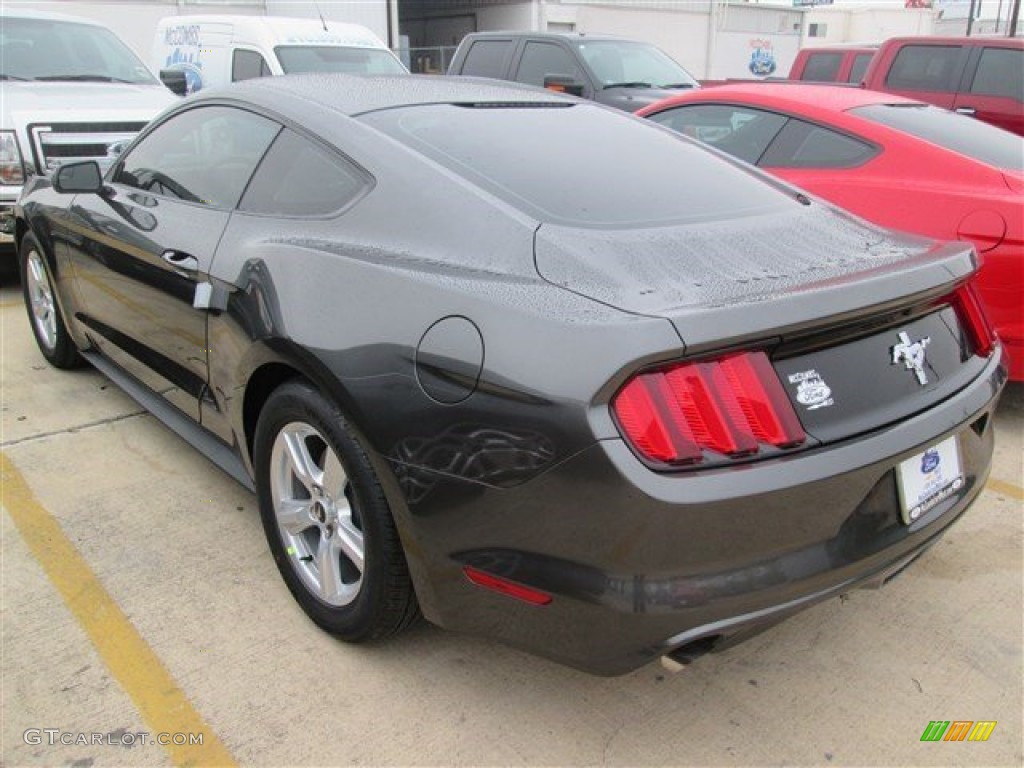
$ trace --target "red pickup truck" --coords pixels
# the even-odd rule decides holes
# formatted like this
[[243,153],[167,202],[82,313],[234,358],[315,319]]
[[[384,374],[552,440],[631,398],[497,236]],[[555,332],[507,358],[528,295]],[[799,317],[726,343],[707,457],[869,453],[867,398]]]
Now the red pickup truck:
[[1024,38],[949,38],[927,37],[922,38],[894,38],[883,43],[868,66],[863,83],[869,89],[895,93],[972,116],[1024,136]]
[[790,71],[788,79],[815,82],[846,83],[857,84],[861,82],[871,60],[877,50],[877,46],[837,46],[833,47],[806,48],[799,51]]
[[[1024,38],[962,37],[904,37],[887,40],[873,52],[869,48],[849,46],[801,50],[790,72],[790,79],[858,83],[871,90],[895,93],[969,115],[1024,136]],[[863,66],[863,78],[858,77],[858,71]]]

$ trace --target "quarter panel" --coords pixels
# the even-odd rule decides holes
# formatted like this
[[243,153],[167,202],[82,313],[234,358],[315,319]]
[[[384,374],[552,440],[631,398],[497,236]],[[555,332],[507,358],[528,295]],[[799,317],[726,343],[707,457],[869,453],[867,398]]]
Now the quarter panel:
[[[366,206],[381,186],[355,209],[332,221],[286,221],[235,214],[228,226],[214,264],[218,283],[225,292],[225,309],[210,318],[210,386],[220,408],[231,415],[236,444],[246,453],[244,400],[249,376],[262,365],[282,361],[314,382],[344,409],[370,453],[396,518],[421,606],[428,616],[436,616],[433,543],[418,538],[409,507],[431,488],[435,476],[462,478],[464,492],[475,497],[487,488],[513,487],[547,472],[601,438],[617,434],[605,407],[591,403],[632,360],[681,355],[680,339],[668,321],[630,316],[543,282],[532,270],[533,229],[499,216],[466,217],[462,232],[381,227],[374,219],[391,212]],[[416,348],[425,332],[441,318],[468,317],[479,330],[485,355],[475,391],[457,404],[440,404],[422,389],[415,367]],[[466,360],[437,356],[419,374],[443,382],[464,376]],[[494,265],[517,260],[526,264],[521,275]],[[478,252],[470,243],[488,243],[475,267],[470,263]],[[486,237],[474,230],[474,223],[487,231]]]
[[[242,433],[242,398],[248,373],[260,364],[249,349],[256,341],[267,347],[278,340],[309,355],[335,379],[354,421],[364,430],[373,451],[411,466],[427,466],[492,485],[514,485],[594,441],[588,406],[598,391],[630,361],[639,356],[680,354],[682,346],[668,321],[628,316],[532,278],[457,266],[428,257],[432,244],[424,240],[422,258],[413,258],[396,244],[395,250],[340,235],[332,223],[294,223],[301,236],[287,237],[278,221],[236,215],[229,226],[217,258],[218,279],[228,286],[227,311],[211,321],[211,389],[230,413],[237,433]],[[466,360],[436,357],[429,368],[415,369],[416,348],[427,330],[440,319],[452,316],[468,317],[479,329],[485,356],[475,392],[457,404],[440,404],[422,389],[420,379],[464,376]],[[532,232],[507,230],[493,241],[529,253]],[[478,448],[503,456],[499,466],[482,466]]]

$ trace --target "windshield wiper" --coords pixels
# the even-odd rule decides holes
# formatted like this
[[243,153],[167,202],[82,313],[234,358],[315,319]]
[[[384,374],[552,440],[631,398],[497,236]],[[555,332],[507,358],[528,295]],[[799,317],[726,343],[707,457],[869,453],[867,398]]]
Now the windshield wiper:
[[31,79],[28,78],[0,73],[0,80],[4,80],[27,81]]
[[697,86],[696,84],[691,82],[682,82],[678,83],[672,83],[661,86],[664,89],[691,89]]
[[641,81],[629,81],[627,82],[612,83],[603,86],[603,90],[614,88],[650,88],[652,87],[650,83]]
[[35,80],[44,81],[72,81],[103,82],[133,83],[133,81],[113,77],[104,75],[92,74],[66,74],[62,75],[57,75],[39,76]]

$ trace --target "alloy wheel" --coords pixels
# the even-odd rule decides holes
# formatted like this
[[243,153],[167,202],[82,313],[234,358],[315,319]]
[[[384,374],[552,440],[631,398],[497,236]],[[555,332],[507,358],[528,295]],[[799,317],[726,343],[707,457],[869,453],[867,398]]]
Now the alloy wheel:
[[55,308],[53,292],[41,257],[38,251],[34,249],[29,252],[26,262],[26,274],[27,290],[30,307],[39,339],[47,349],[52,350],[56,347],[57,339],[57,319]]
[[334,607],[349,605],[358,595],[362,586],[366,554],[361,518],[356,507],[349,479],[336,453],[317,429],[306,423],[292,421],[279,431],[273,443],[270,465],[272,502],[279,531],[289,562],[308,591],[322,602]]

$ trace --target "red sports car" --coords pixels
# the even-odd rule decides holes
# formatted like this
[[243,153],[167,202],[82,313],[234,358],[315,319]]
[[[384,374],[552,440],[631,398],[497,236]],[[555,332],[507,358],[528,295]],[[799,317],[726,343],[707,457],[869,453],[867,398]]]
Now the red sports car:
[[942,240],[968,240],[974,243],[984,262],[976,282],[989,319],[1007,347],[1012,380],[1024,379],[1024,138],[939,108],[888,94],[836,86],[787,83],[729,84],[681,94],[647,107],[637,113],[744,160],[878,224]]

